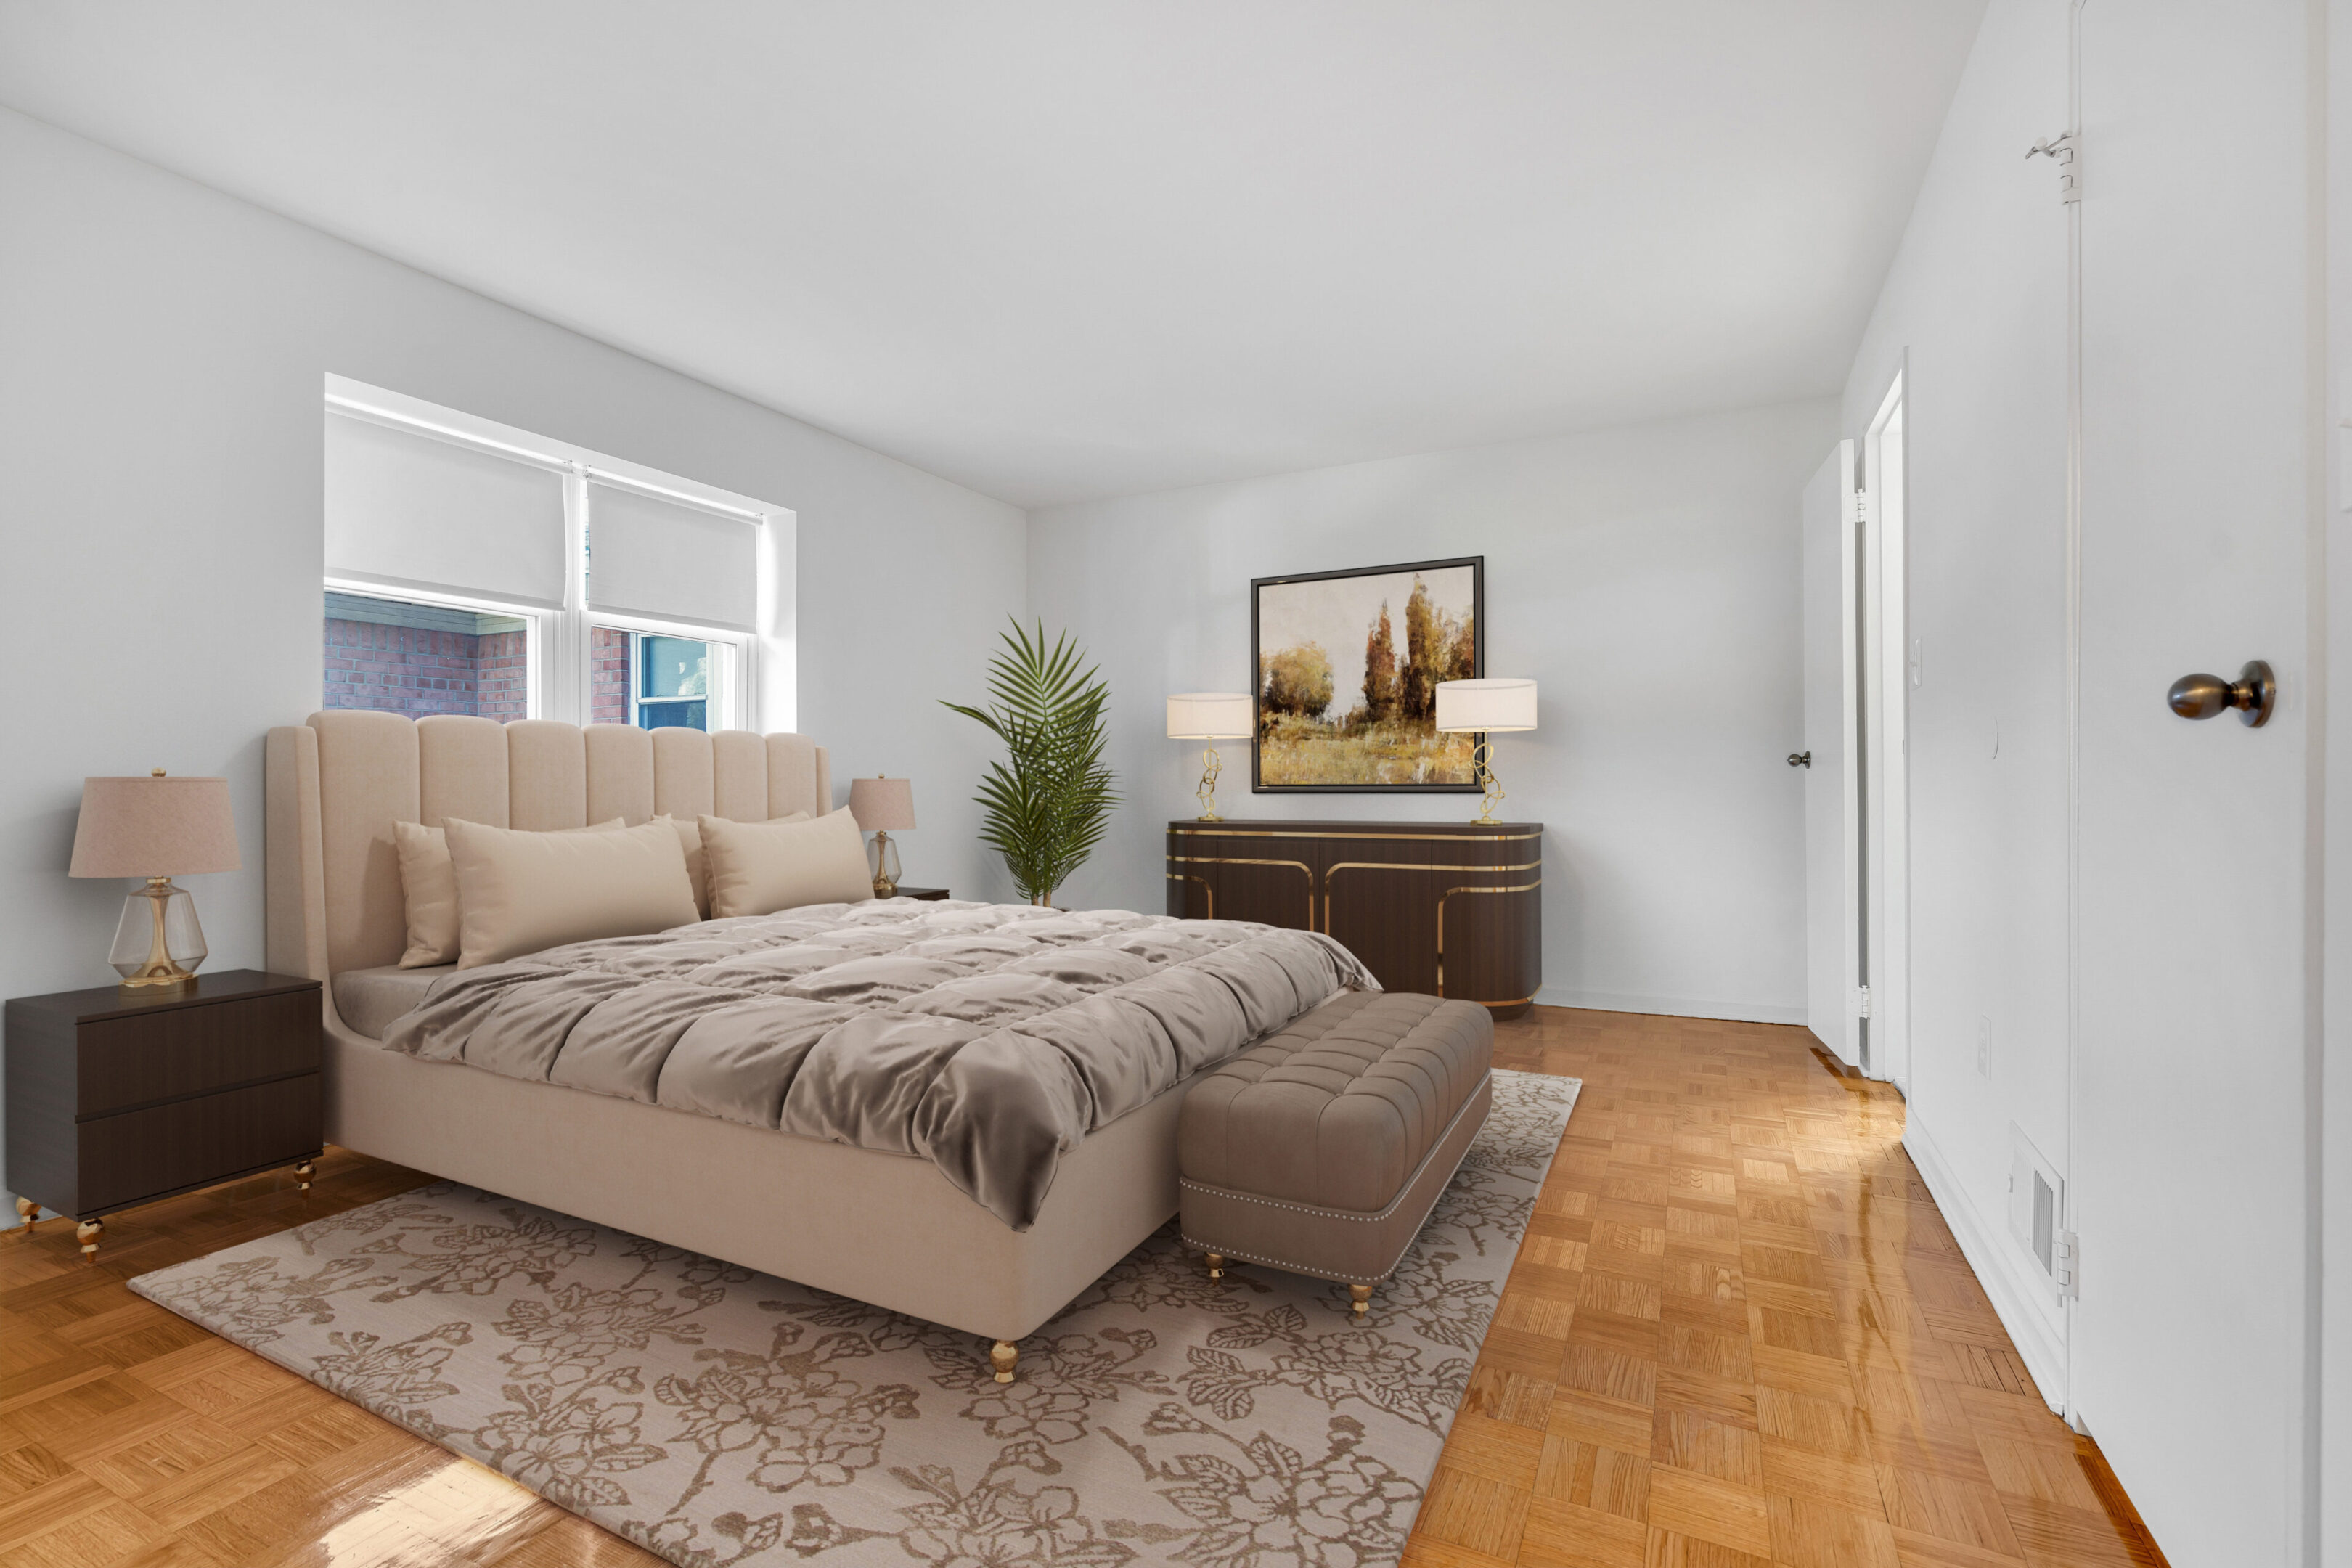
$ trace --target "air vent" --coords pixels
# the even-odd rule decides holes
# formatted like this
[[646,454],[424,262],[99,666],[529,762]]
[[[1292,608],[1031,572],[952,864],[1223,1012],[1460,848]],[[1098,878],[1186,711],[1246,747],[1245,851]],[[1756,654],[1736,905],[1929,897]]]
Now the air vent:
[[2011,1123],[2012,1164],[2010,1181],[2009,1227],[2011,1237],[2028,1254],[2034,1273],[2050,1289],[2053,1299],[2063,1299],[2071,1279],[2073,1264],[2063,1227],[2063,1182],[2053,1166],[2015,1123]]

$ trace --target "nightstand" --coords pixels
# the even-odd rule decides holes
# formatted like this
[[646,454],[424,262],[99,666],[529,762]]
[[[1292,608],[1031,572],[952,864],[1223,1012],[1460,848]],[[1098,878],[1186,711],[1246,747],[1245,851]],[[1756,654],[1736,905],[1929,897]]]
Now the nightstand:
[[151,995],[113,986],[10,1000],[5,1005],[5,1174],[28,1227],[40,1206],[77,1219],[84,1254],[96,1255],[104,1215],[291,1163],[305,1189],[322,1145],[321,989],[317,981],[247,970],[201,975],[190,985]]
[[897,897],[930,901],[948,900],[951,896],[950,889],[941,888],[914,887],[900,884],[897,890]]

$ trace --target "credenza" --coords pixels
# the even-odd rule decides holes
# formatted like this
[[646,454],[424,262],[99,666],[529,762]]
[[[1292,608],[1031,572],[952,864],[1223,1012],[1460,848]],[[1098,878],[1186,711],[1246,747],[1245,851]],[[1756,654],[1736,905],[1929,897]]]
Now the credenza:
[[1184,821],[1168,824],[1167,912],[1180,917],[1242,920],[1328,933],[1360,958],[1386,988],[1476,1001],[1508,1017],[1526,1008],[1541,983],[1541,825],[1296,821]]

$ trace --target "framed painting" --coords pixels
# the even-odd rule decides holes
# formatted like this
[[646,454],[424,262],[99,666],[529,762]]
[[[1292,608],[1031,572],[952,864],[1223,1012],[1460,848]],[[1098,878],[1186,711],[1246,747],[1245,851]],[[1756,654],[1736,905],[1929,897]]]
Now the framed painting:
[[1255,727],[1253,747],[1253,792],[1477,793],[1473,757],[1478,736],[1438,733],[1434,726],[1435,687],[1442,681],[1484,677],[1483,555],[1385,566],[1255,579],[1252,584],[1253,668],[1255,672]]

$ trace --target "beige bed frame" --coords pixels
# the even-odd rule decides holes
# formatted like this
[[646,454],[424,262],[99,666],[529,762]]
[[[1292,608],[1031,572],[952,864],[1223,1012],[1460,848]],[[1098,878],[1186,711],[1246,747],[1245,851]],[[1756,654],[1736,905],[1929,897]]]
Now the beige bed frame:
[[[342,1022],[325,984],[327,1140],[369,1154],[991,1339],[1000,1375],[1013,1372],[1013,1347],[1178,1211],[1176,1118],[1182,1094],[1172,1091],[1087,1138],[1066,1158],[1034,1226],[1017,1234],[950,1184],[929,1162],[817,1141],[390,1051]],[[832,805],[828,754],[804,737],[524,721],[333,710],[269,731],[266,761],[268,958],[272,971],[319,978],[396,963],[404,945],[405,915],[391,825],[453,817],[541,831],[620,817],[634,825],[663,813],[756,821]]]

